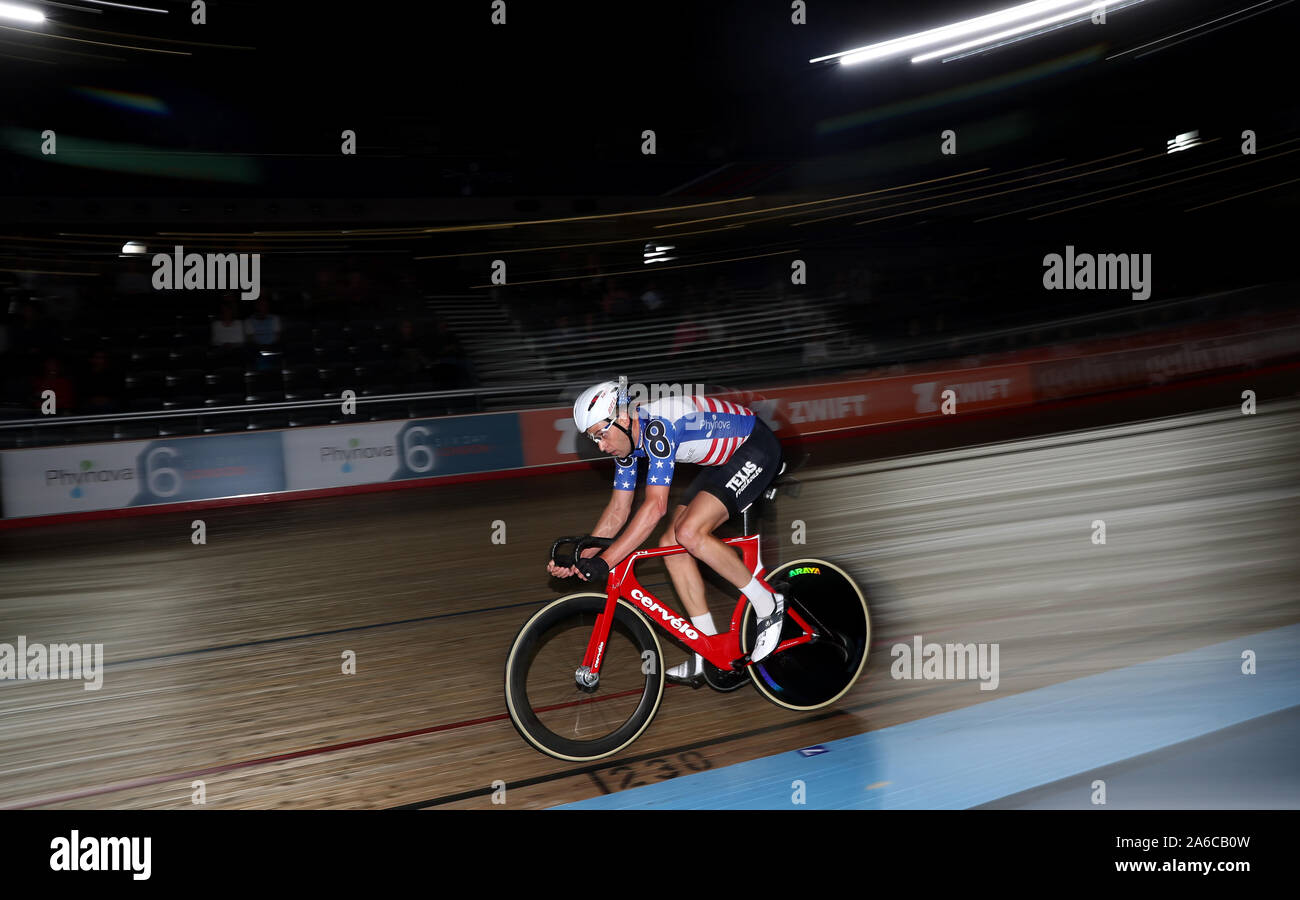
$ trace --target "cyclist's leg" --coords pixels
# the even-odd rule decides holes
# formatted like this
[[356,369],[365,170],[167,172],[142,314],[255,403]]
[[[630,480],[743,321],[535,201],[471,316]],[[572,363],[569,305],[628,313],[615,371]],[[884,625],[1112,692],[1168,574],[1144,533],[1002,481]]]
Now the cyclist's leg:
[[[693,625],[702,633],[712,635],[718,633],[709,611],[706,598],[704,582],[695,559],[687,552],[664,558],[678,597],[684,606]],[[694,654],[684,662],[667,670],[665,674],[670,682],[691,685],[697,687],[702,683],[704,660],[699,654]],[[677,544],[676,527],[686,514],[687,506],[680,505],[675,508],[673,517],[659,542],[659,546],[669,546]]]
[[753,576],[744,564],[738,552],[713,535],[713,531],[731,518],[731,512],[724,503],[711,493],[702,490],[691,501],[684,514],[675,524],[676,542],[685,547],[690,555],[707,565],[738,589],[743,588]]
[[[694,617],[708,613],[704,582],[695,559],[688,553],[665,557],[664,561],[678,597],[689,616]],[[676,527],[687,511],[687,506],[678,506],[667,528],[659,540],[659,547],[677,545]]]
[[684,499],[687,504],[686,515],[674,523],[677,540],[693,556],[712,568],[736,587],[743,590],[755,576],[744,565],[738,552],[713,535],[716,528],[755,502],[774,479],[781,466],[781,447],[774,434],[759,420],[749,437],[725,464],[704,469]]
[[758,623],[751,658],[755,661],[761,660],[775,648],[781,632],[785,599],[745,566],[738,553],[713,535],[715,528],[758,499],[780,470],[781,448],[774,434],[759,420],[750,436],[725,464],[705,470],[693,491],[698,490],[690,499],[685,516],[676,524],[675,531],[678,541],[693,556],[708,565],[743,592],[753,607]]

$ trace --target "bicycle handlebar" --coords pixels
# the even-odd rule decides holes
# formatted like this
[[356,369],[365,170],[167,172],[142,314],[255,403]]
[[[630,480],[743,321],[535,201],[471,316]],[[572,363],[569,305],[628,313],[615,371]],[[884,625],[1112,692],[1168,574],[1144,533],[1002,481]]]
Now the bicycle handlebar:
[[[584,550],[592,547],[607,548],[613,543],[613,538],[601,538],[588,535],[565,537],[557,539],[551,547],[550,557],[559,567],[566,568],[574,566]],[[561,553],[560,547],[565,544],[573,544],[574,548],[570,551]]]

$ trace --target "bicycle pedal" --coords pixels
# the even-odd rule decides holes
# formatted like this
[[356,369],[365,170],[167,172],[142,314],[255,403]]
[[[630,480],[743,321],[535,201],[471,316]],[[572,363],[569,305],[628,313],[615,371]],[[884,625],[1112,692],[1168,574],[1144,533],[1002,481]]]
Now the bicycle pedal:
[[672,675],[665,673],[665,681],[674,684],[682,685],[697,689],[701,687],[707,682],[703,673],[687,677],[681,677]]
[[729,672],[707,663],[706,663],[703,675],[705,681],[709,687],[718,692],[732,692],[742,687],[750,681],[749,674],[745,669]]

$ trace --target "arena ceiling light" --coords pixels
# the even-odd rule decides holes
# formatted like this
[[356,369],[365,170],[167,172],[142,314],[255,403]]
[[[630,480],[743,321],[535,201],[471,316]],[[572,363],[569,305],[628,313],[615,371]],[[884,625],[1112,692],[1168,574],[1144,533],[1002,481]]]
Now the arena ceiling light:
[[1004,42],[1009,38],[1021,36],[1021,39],[1034,36],[1030,32],[1047,29],[1054,25],[1071,24],[1087,20],[1095,13],[1108,7],[1118,8],[1132,3],[1116,3],[1116,0],[1093,0],[1093,1],[1048,17],[1036,19],[1026,23],[991,34],[984,35],[959,44],[948,46],[912,57],[911,62],[918,63],[948,56],[978,47]]
[[644,245],[643,264],[647,264],[671,261],[677,257],[662,255],[676,248],[675,245],[667,245],[652,243],[647,243]]
[[1167,141],[1167,154],[1184,151],[1193,147],[1199,146],[1203,143],[1200,139],[1199,132],[1194,130],[1189,132],[1180,134]]
[[0,2],[0,18],[30,23],[39,23],[45,20],[44,14],[35,9],[8,3]]
[[[1080,0],[1034,0],[1029,2],[984,15],[921,32],[812,59],[811,63],[838,59],[842,65],[852,65],[895,57],[938,45],[945,45],[997,31],[1005,27],[1029,19],[1042,19],[1067,9],[1076,10],[1080,7]],[[1103,2],[1089,5],[1108,6]]]

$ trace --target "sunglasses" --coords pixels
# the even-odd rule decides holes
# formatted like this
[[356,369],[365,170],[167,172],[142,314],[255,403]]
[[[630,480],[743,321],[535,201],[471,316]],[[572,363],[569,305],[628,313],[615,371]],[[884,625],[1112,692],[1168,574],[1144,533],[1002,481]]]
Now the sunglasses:
[[606,420],[607,422],[604,428],[594,434],[586,432],[587,435],[594,443],[599,444],[611,427],[613,427],[613,420]]

